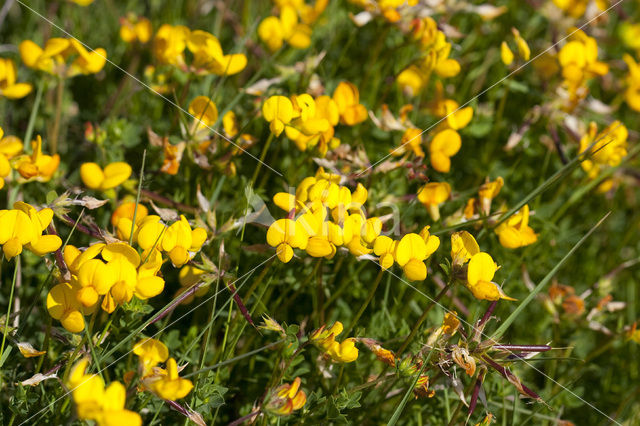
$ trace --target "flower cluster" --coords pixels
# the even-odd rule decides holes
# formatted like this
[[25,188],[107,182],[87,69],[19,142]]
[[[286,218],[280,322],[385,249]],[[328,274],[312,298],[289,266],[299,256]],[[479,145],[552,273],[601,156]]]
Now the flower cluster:
[[[215,74],[220,76],[237,74],[246,67],[247,59],[245,55],[240,53],[234,54],[225,54],[217,37],[205,31],[199,30],[191,30],[184,26],[173,26],[165,23],[156,32],[153,43],[153,52],[156,59],[160,64],[172,65],[184,71],[199,75]],[[185,51],[190,52],[192,58],[188,64]]]
[[312,333],[309,339],[315,345],[330,359],[335,362],[342,363],[347,363],[355,361],[358,357],[358,350],[355,346],[355,339],[351,338],[345,339],[340,343],[336,341],[336,337],[343,332],[343,324],[337,320],[331,327],[327,328],[323,326]]
[[[42,138],[38,135],[35,141],[31,142],[32,155],[25,154],[19,155],[12,159],[12,165],[18,172],[25,181],[31,181],[48,182],[57,170],[60,163],[60,157],[58,154],[50,155],[42,153]],[[17,139],[12,141],[13,146],[17,148]]]
[[157,250],[148,251],[141,257],[134,248],[125,243],[117,242],[108,244],[97,243],[82,251],[72,245],[66,245],[64,252],[64,259],[71,275],[69,281],[60,283],[51,289],[47,297],[47,307],[51,316],[61,321],[62,325],[70,332],[78,332],[84,330],[84,320],[82,316],[93,312],[99,304],[104,311],[111,313],[120,305],[127,303],[135,296],[143,300],[160,294],[164,288],[165,280],[158,275],[163,259]]
[[563,85],[568,92],[569,98],[567,108],[570,112],[576,107],[578,103],[586,97],[588,93],[587,81],[595,76],[602,76],[608,73],[609,67],[606,63],[598,61],[598,47],[595,39],[586,35],[582,30],[573,28],[569,30],[571,35],[568,42],[563,46],[558,54],[558,59],[559,63],[562,68]]
[[138,413],[125,409],[126,397],[126,387],[119,382],[112,382],[106,389],[104,381],[98,374],[86,374],[89,359],[85,358],[75,364],[66,385],[70,388],[76,407],[78,417],[82,420],[94,420],[98,426],[118,425],[123,426],[138,426],[142,424],[142,419]]
[[39,256],[58,250],[62,244],[61,238],[56,235],[42,235],[53,219],[53,211],[48,208],[37,210],[29,204],[19,201],[13,204],[13,209],[9,210],[0,210],[0,242],[5,258],[10,259],[21,254],[24,248]]
[[96,74],[102,70],[106,63],[107,59],[107,53],[105,49],[99,47],[89,52],[81,42],[74,38],[51,38],[44,44],[44,48],[39,46],[31,40],[22,41],[19,47],[22,60],[25,65],[33,69],[41,71],[64,78],[69,78],[78,75]]
[[145,44],[151,39],[153,32],[152,24],[148,18],[138,16],[132,13],[128,13],[126,17],[120,18],[120,38],[127,43],[139,42],[141,44]]
[[306,4],[304,0],[275,0],[279,10],[279,16],[269,16],[263,19],[258,27],[258,37],[266,44],[270,51],[274,52],[280,49],[285,42],[294,48],[303,49],[307,48],[311,43],[312,25],[322,13],[328,4],[329,0],[316,0],[313,6]]
[[116,227],[118,236],[123,240],[129,240],[130,236],[145,253],[153,253],[150,257],[160,257],[161,252],[167,255],[175,267],[180,267],[186,263],[195,256],[207,239],[207,231],[203,228],[197,227],[193,229],[185,217],[181,215],[179,220],[168,226],[156,215],[142,216],[139,211],[136,217],[136,224],[133,224],[133,216],[119,218]]
[[[626,126],[619,121],[615,121],[598,133],[596,122],[591,122],[588,131],[580,140],[580,152],[590,155],[581,163],[582,168],[586,171],[590,179],[594,179],[603,172],[603,170],[609,167],[614,167],[620,164],[623,158],[627,156],[627,143],[628,131]],[[605,191],[611,188],[614,183],[612,179],[606,179],[600,186],[600,190]]]
[[442,78],[452,77],[456,75],[460,72],[460,65],[455,59],[449,58],[451,50],[451,44],[447,41],[444,33],[438,29],[436,21],[430,17],[414,20],[412,30],[413,37],[418,43],[420,47],[422,55],[421,59],[416,63],[411,65],[400,73],[397,78],[397,81],[402,90],[410,96],[417,96],[428,84],[430,77],[433,73]]
[[468,261],[465,284],[475,297],[481,300],[497,300],[501,299],[510,300],[516,300],[507,296],[503,291],[499,285],[492,281],[496,271],[499,268],[488,253],[480,251],[479,247],[474,237],[466,231],[459,231],[451,235],[451,251],[452,265],[454,269],[461,270]]
[[289,98],[280,95],[268,97],[262,105],[262,114],[264,119],[270,123],[270,130],[277,137],[284,131],[289,139],[293,141],[302,152],[316,145],[319,152],[323,157],[328,150],[337,148],[340,144],[340,140],[335,137],[335,127],[340,123],[351,126],[361,123],[367,118],[367,110],[359,101],[359,92],[356,86],[348,82],[341,82],[336,88],[332,96],[323,95],[315,98],[308,94],[294,95]]
[[395,241],[387,236],[381,235],[376,238],[374,244],[374,252],[379,258],[380,266],[384,269],[389,269],[396,262],[403,270],[406,277],[411,281],[421,281],[427,278],[427,268],[424,262],[427,259],[437,250],[440,244],[440,240],[437,236],[429,234],[429,226],[425,226],[419,234],[413,233],[409,233],[403,236],[399,241]]
[[[154,339],[148,338],[138,342],[134,347],[133,351],[139,358],[139,369],[138,373],[141,381],[141,390],[148,390],[152,392],[162,399],[174,401],[183,398],[190,393],[193,388],[193,384],[190,380],[179,377],[177,364],[174,358],[169,358],[169,352],[167,347],[161,341]],[[158,367],[158,364],[166,362],[166,368]]]
[[276,252],[281,261],[288,262],[293,256],[293,247],[305,250],[310,256],[331,258],[335,255],[337,247],[344,246],[355,256],[371,253],[373,249],[373,243],[382,230],[382,221],[377,217],[366,218],[362,206],[367,201],[368,191],[360,183],[353,193],[346,187],[339,185],[340,176],[325,173],[321,168],[316,175],[303,180],[294,194],[281,192],[274,195],[274,204],[289,213],[301,212],[296,220],[289,218],[276,220],[268,229],[266,238],[269,245],[276,248]]

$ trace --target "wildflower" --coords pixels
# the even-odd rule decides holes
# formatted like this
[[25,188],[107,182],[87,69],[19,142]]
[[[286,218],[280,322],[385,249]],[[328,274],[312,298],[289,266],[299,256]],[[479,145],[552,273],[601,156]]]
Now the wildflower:
[[418,192],[417,198],[428,210],[433,221],[438,221],[440,217],[439,206],[441,204],[449,198],[451,191],[450,185],[445,182],[432,182],[422,186]]
[[4,178],[8,177],[11,172],[11,166],[10,159],[22,151],[22,141],[18,138],[14,136],[9,136],[3,137],[4,132],[0,127],[0,190],[4,187],[5,182]]
[[410,127],[405,130],[401,139],[399,147],[391,151],[391,155],[401,155],[407,151],[412,151],[416,157],[424,157],[425,154],[421,147],[422,143],[422,132],[419,128]]
[[[580,152],[585,152],[589,149],[591,154],[581,163],[582,167],[587,173],[590,179],[595,179],[605,167],[613,167],[619,165],[624,157],[627,155],[627,141],[628,131],[625,125],[619,121],[615,121],[597,134],[597,125],[593,122],[590,123],[589,130],[581,139],[580,144]],[[593,144],[593,147],[589,147]]]
[[[530,58],[530,49],[527,43],[516,28],[512,28],[512,33],[514,37],[519,56],[525,61],[528,61]],[[513,53],[510,49],[506,41],[503,41],[501,45],[501,58],[504,64],[508,66],[513,62],[515,58]]]
[[105,191],[117,187],[128,179],[132,172],[131,166],[124,162],[117,162],[108,164],[103,170],[98,164],[90,162],[88,163],[83,163],[80,168],[80,176],[83,182],[88,188],[96,190]]
[[188,222],[182,214],[180,220],[175,222],[167,228],[163,236],[161,246],[162,250],[168,254],[174,266],[179,267],[183,265],[193,257],[192,253],[199,251],[205,241],[207,236],[206,231],[202,228],[196,228],[192,230]]
[[262,112],[264,119],[270,123],[270,130],[275,136],[279,136],[285,128],[285,125],[289,123],[293,118],[293,105],[289,99],[283,96],[272,96],[263,103]]
[[[184,265],[179,272],[179,283],[181,287],[178,291],[179,294],[187,290],[194,285],[203,281],[206,271],[203,270],[191,265]],[[192,302],[195,297],[203,297],[208,291],[208,286],[206,284],[201,286],[191,295],[183,300],[182,304],[187,304]]]
[[300,389],[301,379],[297,376],[291,384],[284,384],[271,391],[267,397],[264,406],[265,410],[279,416],[284,416],[292,414],[292,412],[298,410],[303,407],[306,402],[306,395],[304,391]]
[[137,204],[137,211],[136,208],[136,204],[133,200],[128,202],[124,202],[118,206],[112,215],[110,221],[113,227],[117,227],[120,220],[124,219],[128,219],[130,224],[133,220],[134,212],[136,216],[136,223],[139,224],[148,214],[148,210],[145,206],[141,204]]
[[15,64],[11,59],[5,58],[0,58],[0,95],[10,99],[19,99],[28,95],[33,89],[32,85],[28,83],[16,83],[16,68]]
[[38,135],[35,141],[31,141],[32,155],[23,155],[16,157],[12,165],[24,179],[31,180],[36,180],[42,182],[48,182],[59,166],[60,158],[58,154],[51,156],[42,153],[42,138]]
[[504,181],[502,177],[498,177],[495,181],[491,181],[487,178],[486,182],[480,187],[478,192],[479,196],[480,206],[481,210],[484,215],[490,215],[492,201],[499,193],[504,184]]
[[[106,63],[107,57],[106,49],[101,48],[97,48],[89,52],[77,39],[51,38],[45,44],[43,49],[31,40],[26,40],[20,43],[19,48],[22,60],[28,67],[65,78],[69,78],[81,74],[94,74],[100,72]],[[69,65],[66,60],[71,57],[75,58]]]
[[143,376],[149,373],[153,367],[160,363],[165,362],[169,356],[168,348],[160,341],[152,338],[148,338],[140,341],[134,345],[133,352],[136,355],[140,358],[140,364]]
[[190,67],[198,74],[207,73],[218,75],[233,75],[239,73],[246,67],[247,59],[244,54],[224,54],[219,41],[215,36],[205,31],[199,30],[191,31],[187,40],[186,46],[193,55],[193,62]]
[[439,239],[434,236],[433,243],[428,245],[426,244],[424,238],[415,233],[405,234],[396,247],[394,257],[399,266],[402,267],[405,274],[410,281],[421,281],[425,279],[427,275],[427,269],[424,260],[428,258],[435,251],[439,245]]
[[450,172],[451,162],[450,158],[458,152],[461,146],[461,137],[455,130],[449,129],[445,129],[436,134],[429,146],[430,156],[430,161],[433,168],[438,171],[444,173]]
[[359,92],[356,86],[349,82],[341,82],[336,88],[332,97],[336,104],[340,115],[340,119],[342,123],[351,126],[365,121],[367,117],[367,111],[363,104],[359,104]]
[[595,39],[586,35],[583,31],[575,29],[571,29],[570,41],[562,47],[558,55],[559,64],[562,68],[562,75],[564,79],[564,83],[569,93],[569,102],[568,109],[572,110],[580,100],[587,96],[588,90],[586,86],[587,80],[593,77],[607,74],[609,69],[607,64],[597,60],[598,48],[597,43]]
[[306,249],[309,237],[307,232],[300,222],[289,219],[281,219],[274,222],[269,228],[267,232],[267,243],[271,246],[276,248],[276,252],[280,260],[285,263],[289,262],[293,256],[293,248]]
[[132,13],[130,13],[125,17],[120,18],[120,31],[119,29],[120,38],[127,43],[140,42],[138,43],[145,44],[151,39],[153,29],[150,20],[145,17],[139,17]]
[[526,204],[522,209],[497,227],[495,231],[498,234],[501,245],[507,248],[517,248],[526,246],[532,244],[537,240],[537,236],[532,228],[528,227],[529,213],[529,208]]
[[194,125],[198,128],[213,126],[218,119],[218,111],[214,102],[206,96],[198,96],[191,101],[188,108],[189,113],[194,117]]
[[379,262],[382,269],[388,269],[393,266],[394,260],[394,255],[398,242],[393,240],[387,236],[380,236],[375,239],[373,251],[379,258]]
[[153,43],[153,52],[156,59],[162,64],[168,64],[180,67],[186,67],[184,52],[190,32],[188,28],[184,26],[173,26],[168,24],[164,24],[156,32]]
[[459,231],[452,234],[451,239],[451,247],[452,245],[451,254],[453,268],[461,266],[468,261],[471,257],[480,252],[479,246],[473,236],[468,231]]
[[310,339],[314,344],[326,354],[329,358],[335,362],[349,363],[355,361],[358,357],[358,350],[355,346],[355,338],[349,338],[339,343],[334,339],[343,332],[343,326],[341,322],[337,321],[328,329],[323,326],[312,333]]
[[507,296],[497,284],[491,281],[493,279],[495,272],[498,268],[489,254],[484,252],[479,252],[472,256],[469,262],[467,276],[467,286],[476,298],[483,300],[491,300],[493,301],[501,299],[510,300],[517,300]]
[[193,387],[191,380],[180,378],[178,374],[177,364],[174,358],[169,358],[166,364],[166,369],[161,372],[159,378],[150,383],[149,387],[151,391],[161,398],[167,400],[176,400],[184,397],[189,394]]
[[72,389],[72,394],[79,418],[83,420],[94,420],[98,426],[108,426],[116,424],[123,426],[138,426],[143,423],[139,414],[124,408],[126,400],[126,389],[120,382],[112,382],[106,389],[103,379],[97,375],[89,375],[85,373],[89,360],[85,358],[74,365],[68,381],[67,386]]
[[513,53],[510,49],[505,40],[501,44],[501,59],[504,64],[508,66],[509,65],[513,62],[515,57]]
[[[640,111],[640,67],[633,57],[627,54],[623,55],[623,59],[627,64],[629,72],[626,78],[626,82],[625,99],[630,108],[631,108],[635,111]],[[640,37],[636,39],[640,41]]]
[[85,325],[84,316],[93,313],[98,305],[86,307],[77,299],[78,287],[66,282],[55,285],[48,293],[46,304],[49,314],[53,318],[60,321],[63,327],[68,331],[72,333],[78,333],[84,330]]
[[258,27],[258,36],[266,45],[273,52],[281,48],[285,41],[294,48],[303,49],[308,47],[311,42],[310,37],[312,30],[308,25],[298,22],[298,15],[295,9],[290,6],[286,5],[280,9],[280,17],[270,16],[264,19]]
[[40,256],[55,251],[61,246],[62,242],[60,238],[56,235],[41,235],[51,222],[53,217],[53,211],[47,208],[39,211],[27,204],[22,202],[15,202],[12,210],[0,210],[0,219],[2,222],[2,227],[0,227],[0,240],[5,258],[10,259],[20,254],[24,247]]

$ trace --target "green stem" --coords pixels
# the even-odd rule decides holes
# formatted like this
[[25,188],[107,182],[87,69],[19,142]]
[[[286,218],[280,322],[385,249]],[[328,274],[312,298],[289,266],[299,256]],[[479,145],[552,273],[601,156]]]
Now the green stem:
[[381,268],[376,277],[368,295],[367,298],[360,308],[349,326],[346,330],[344,334],[345,336],[349,334],[356,324],[366,309],[373,298],[378,287],[380,283],[385,270]]
[[266,156],[268,150],[275,136],[272,132],[270,134],[264,146],[260,156],[260,160],[256,166],[256,168],[252,177],[251,184],[250,186],[253,187],[256,181],[262,165]]
[[454,282],[450,279],[448,283],[436,296],[431,302],[420,317],[416,322],[412,328],[410,333],[405,340],[397,352],[398,358],[408,346],[416,335],[419,328],[425,320],[427,316],[430,311],[438,302],[449,290]]
[[30,143],[33,133],[35,122],[41,101],[44,90],[45,83],[46,79],[41,79],[38,85],[36,96],[33,107],[30,114],[28,123],[27,128],[24,139],[24,144],[27,145]]
[[58,139],[60,127],[62,108],[64,89],[64,80],[60,79],[56,87],[56,104],[55,117],[50,139],[50,149],[52,155],[57,153],[58,149]]
[[6,341],[6,337],[8,333],[8,328],[9,324],[12,305],[15,286],[17,278],[18,267],[17,263],[18,257],[15,262],[15,265],[10,294],[7,311],[6,315],[2,341],[0,348],[0,361],[2,358]]
[[129,245],[132,245],[133,238],[137,215],[138,206],[140,198],[141,188],[143,180],[144,174],[144,170],[146,158],[146,148],[143,152],[142,162],[140,172],[137,192],[136,197],[136,203],[133,216],[130,236],[129,239]]

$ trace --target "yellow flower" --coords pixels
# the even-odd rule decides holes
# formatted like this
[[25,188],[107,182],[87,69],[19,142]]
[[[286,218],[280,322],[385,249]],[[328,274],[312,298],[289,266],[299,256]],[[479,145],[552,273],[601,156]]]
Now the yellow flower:
[[10,99],[19,99],[24,97],[32,91],[32,85],[28,83],[16,83],[16,68],[15,64],[11,59],[5,58],[0,58],[0,95]]
[[394,257],[399,266],[402,267],[405,274],[410,281],[421,281],[427,278],[427,269],[424,261],[436,250],[439,245],[439,239],[431,241],[435,242],[427,246],[423,237],[415,233],[411,233],[405,235],[398,243],[395,250]]
[[[106,65],[107,53],[105,49],[99,47],[89,52],[77,39],[51,38],[45,43],[44,48],[42,48],[29,39],[21,42],[19,48],[22,60],[28,67],[38,70],[57,75],[63,78],[72,77],[79,74],[93,74],[99,72]],[[70,58],[74,58],[73,62],[69,64],[65,61]]]
[[285,128],[285,127],[294,117],[293,105],[289,98],[282,96],[271,96],[262,104],[262,110],[263,118],[270,123],[270,130],[275,136],[279,136]]
[[59,166],[60,158],[58,154],[51,156],[42,153],[42,138],[38,135],[35,141],[31,141],[32,155],[21,155],[15,159],[13,166],[24,179],[31,180],[36,180],[42,182],[48,182]]
[[311,42],[310,36],[312,31],[309,26],[298,22],[298,15],[295,9],[290,6],[286,5],[281,8],[279,17],[274,16],[270,16],[264,19],[258,27],[258,36],[266,45],[273,52],[281,48],[285,41],[293,47],[301,49],[307,48]]
[[618,30],[620,37],[625,45],[630,48],[636,50],[640,50],[640,24],[632,23],[628,21],[624,21],[618,25]]
[[[178,291],[178,294],[180,294],[188,289],[195,284],[202,281],[206,271],[190,265],[184,265],[179,272],[179,283],[181,287]],[[181,304],[187,304],[192,302],[195,297],[202,297],[207,293],[209,289],[207,285],[202,285],[191,295],[184,300]]]
[[307,232],[301,222],[290,219],[279,219],[270,226],[267,232],[267,242],[270,246],[275,247],[278,258],[285,263],[289,262],[293,256],[293,248],[306,249],[309,237]]
[[117,187],[128,179],[132,172],[131,166],[124,162],[117,162],[108,164],[103,170],[97,163],[83,163],[80,168],[80,176],[84,184],[91,189],[103,191]]
[[184,51],[186,48],[190,30],[184,26],[172,26],[168,24],[164,24],[156,32],[153,43],[153,52],[156,59],[162,64],[168,64],[180,67],[186,66],[184,56]]
[[[640,111],[640,67],[633,57],[627,54],[623,54],[623,59],[627,64],[629,71],[626,80],[627,87],[625,91],[625,99],[630,108],[636,111]],[[640,38],[638,38],[639,42]]]
[[[589,149],[592,154],[581,163],[582,168],[586,171],[591,179],[595,178],[604,168],[616,166],[620,164],[622,160],[627,154],[627,143],[628,131],[626,126],[619,121],[614,121],[599,133],[597,133],[597,125],[593,122],[590,123],[589,130],[581,139],[580,144],[580,153],[585,152]],[[592,144],[594,146],[589,148]]]
[[20,254],[24,247],[36,254],[40,256],[55,251],[61,246],[62,242],[60,238],[56,235],[41,235],[51,222],[53,217],[53,211],[47,208],[38,211],[33,207],[28,204],[21,202],[16,202],[11,210],[0,210],[0,218],[2,225],[0,228],[0,243],[6,258],[10,259]]
[[53,219],[53,210],[46,208],[37,211],[32,205],[19,201],[14,203],[14,209],[21,211],[27,214],[33,227],[34,237],[25,247],[34,253],[39,256],[58,250],[62,246],[62,241],[58,235],[42,235]]
[[502,246],[513,249],[526,246],[532,244],[537,241],[537,236],[532,228],[528,227],[529,209],[528,205],[524,205],[522,209],[497,227],[495,231],[499,236],[499,240]]
[[[519,56],[525,61],[528,61],[530,58],[530,49],[527,43],[516,28],[512,28],[512,33],[514,37]],[[514,55],[504,40],[501,45],[501,58],[504,64],[508,66],[514,61]]]
[[218,111],[214,102],[206,96],[198,96],[192,100],[188,107],[188,111],[194,118],[194,125],[198,128],[209,127],[214,125],[218,119]]
[[509,65],[513,62],[515,57],[513,53],[510,49],[505,40],[501,44],[501,59],[504,64],[508,66]]
[[193,257],[192,253],[199,251],[205,241],[207,236],[206,231],[202,228],[196,228],[192,230],[190,224],[182,214],[180,220],[175,222],[167,228],[163,236],[161,246],[162,250],[168,254],[174,266],[181,267]]
[[438,221],[440,217],[439,206],[441,204],[449,198],[451,191],[450,185],[445,182],[430,182],[419,189],[417,197],[420,202],[427,207],[433,221]]
[[55,285],[48,293],[46,303],[47,309],[52,318],[59,320],[64,328],[71,333],[78,333],[84,330],[85,324],[83,315],[91,314],[96,309],[97,305],[92,306],[88,308],[81,304],[77,299],[78,287],[74,287],[69,283],[66,282]]
[[119,205],[113,213],[110,221],[113,227],[117,227],[120,220],[124,219],[128,219],[130,224],[133,220],[134,212],[136,215],[136,223],[139,224],[148,214],[148,210],[145,206],[141,204],[137,204],[137,211],[136,208],[136,204],[133,200],[129,202],[125,202]]
[[479,189],[478,195],[479,193],[480,206],[481,210],[484,215],[490,215],[492,201],[499,193],[504,184],[504,181],[502,177],[498,177],[495,181],[491,181],[487,180]]
[[378,236],[374,243],[373,249],[375,254],[379,257],[379,261],[381,268],[386,270],[393,266],[394,260],[394,255],[398,242],[394,240],[387,236]]
[[281,416],[289,415],[294,411],[303,407],[306,402],[306,395],[304,391],[300,389],[301,379],[297,376],[291,384],[284,384],[270,392],[264,405],[265,410],[276,415]]
[[225,133],[228,138],[233,138],[239,133],[239,129],[236,114],[232,111],[227,111],[224,115],[222,119],[223,127]]
[[89,375],[85,374],[89,359],[85,358],[77,363],[73,368],[66,386],[72,389],[72,395],[76,406],[78,417],[83,420],[94,420],[98,426],[140,426],[142,422],[140,415],[124,408],[126,401],[126,389],[120,382],[112,382],[106,389],[103,379],[97,375]]
[[458,152],[461,146],[461,137],[455,130],[449,129],[445,129],[436,134],[429,146],[430,156],[430,161],[433,168],[438,171],[443,173],[447,173],[450,171],[451,163],[450,158]]
[[359,92],[356,86],[349,82],[341,82],[336,88],[332,97],[337,106],[340,117],[341,123],[351,126],[362,122],[366,120],[368,114],[366,109],[363,105],[359,103]]
[[425,74],[417,65],[412,65],[400,72],[396,79],[397,82],[403,92],[408,96],[412,97],[418,95],[428,83],[428,74]]
[[506,295],[503,291],[496,283],[492,282],[495,272],[498,268],[489,254],[484,252],[479,252],[472,256],[469,262],[467,274],[467,286],[476,298],[483,300],[489,300],[493,301],[501,299],[510,300],[516,300]]
[[87,6],[93,3],[95,1],[93,0],[68,0],[80,6]]
[[400,142],[400,146],[392,150],[391,153],[393,155],[401,155],[408,151],[412,151],[416,157],[424,157],[425,154],[421,146],[422,144],[422,130],[414,127],[408,127],[404,132]]
[[342,343],[338,343],[335,339],[343,330],[343,326],[341,322],[337,321],[328,329],[323,326],[312,333],[309,339],[332,360],[335,362],[347,363],[355,361],[358,357],[359,352],[355,345],[355,339],[351,338],[345,339]]
[[140,358],[140,363],[143,376],[149,373],[153,367],[160,363],[165,362],[169,356],[168,348],[161,341],[151,338],[147,338],[136,343],[132,352]]
[[127,43],[132,43],[137,41],[143,44],[147,43],[151,38],[153,30],[150,20],[145,17],[140,17],[130,12],[126,17],[120,18],[120,28],[119,32],[121,39]]
[[474,255],[480,252],[479,246],[473,236],[468,231],[460,231],[452,234],[451,239],[451,247],[452,245],[451,253],[452,263],[453,267],[461,266]]
[[187,47],[194,57],[192,65],[193,71],[199,74],[204,73],[212,73],[220,76],[237,74],[245,68],[248,60],[244,54],[237,54],[225,55],[218,39],[210,33],[200,30],[191,31],[187,39]]
[[193,387],[191,380],[180,378],[178,375],[177,365],[174,358],[169,358],[166,364],[166,369],[159,379],[152,382],[149,386],[153,393],[165,400],[176,400],[184,397],[189,394]]

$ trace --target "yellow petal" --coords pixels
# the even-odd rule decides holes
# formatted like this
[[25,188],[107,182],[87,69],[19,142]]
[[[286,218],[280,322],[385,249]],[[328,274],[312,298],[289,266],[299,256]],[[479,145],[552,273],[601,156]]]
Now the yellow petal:
[[479,252],[471,257],[468,267],[467,280],[471,287],[481,281],[491,282],[497,269],[497,266],[489,254],[484,252]]

